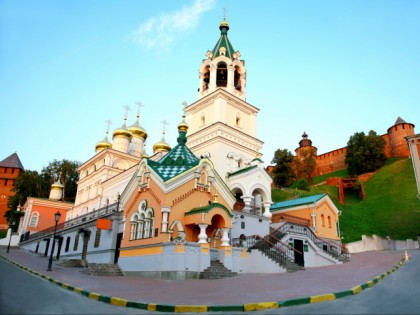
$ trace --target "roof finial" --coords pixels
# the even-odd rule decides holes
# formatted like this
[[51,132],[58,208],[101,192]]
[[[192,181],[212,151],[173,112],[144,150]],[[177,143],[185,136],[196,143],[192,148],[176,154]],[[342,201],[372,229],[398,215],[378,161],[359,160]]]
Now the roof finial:
[[164,136],[166,129],[166,125],[169,125],[167,121],[165,120],[161,121],[161,122],[163,126],[162,131],[162,132]]
[[222,8],[224,12],[223,15],[223,20],[226,21],[226,15],[227,11],[226,8]]
[[111,124],[112,126],[112,121],[109,119],[105,121],[106,125],[106,135],[108,135],[110,127]]
[[185,100],[182,104],[183,106],[183,118],[185,118],[185,115],[186,109],[188,106],[188,104]]
[[124,120],[127,120],[128,112],[129,111],[132,109],[127,105],[126,105],[122,107],[126,110],[125,111]]
[[137,106],[138,107],[137,112],[137,118],[139,118],[140,114],[140,108],[145,106],[139,101],[135,103]]

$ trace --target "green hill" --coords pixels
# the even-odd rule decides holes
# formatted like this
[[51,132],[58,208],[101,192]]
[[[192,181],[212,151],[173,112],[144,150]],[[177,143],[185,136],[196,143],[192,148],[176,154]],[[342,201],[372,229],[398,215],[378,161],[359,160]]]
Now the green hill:
[[[416,239],[420,231],[420,202],[417,196],[417,189],[411,159],[390,159],[370,180],[364,183],[367,198],[364,201],[358,198],[357,193],[347,190],[345,194],[345,205],[341,205],[338,201],[338,192],[336,187],[324,185],[312,186],[310,192],[293,189],[285,190],[273,189],[272,196],[274,202],[321,193],[327,193],[342,213],[340,220],[341,232],[345,243],[361,240],[361,235],[370,235],[375,234],[383,237],[389,236],[393,239]],[[332,173],[330,177],[343,175],[343,173],[336,174]],[[321,182],[322,180],[317,179],[313,182]]]

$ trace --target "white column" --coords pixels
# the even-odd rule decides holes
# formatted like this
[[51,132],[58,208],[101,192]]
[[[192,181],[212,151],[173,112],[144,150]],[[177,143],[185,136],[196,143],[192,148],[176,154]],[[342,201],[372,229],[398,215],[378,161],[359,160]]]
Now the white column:
[[201,244],[207,244],[207,238],[206,229],[208,225],[206,224],[199,224],[200,230],[200,234],[198,236],[199,240],[198,243]]
[[249,196],[242,196],[241,198],[244,202],[245,203],[244,212],[250,212],[252,199],[255,197]]
[[209,93],[210,93],[215,90],[216,86],[216,82],[217,66],[213,64],[210,67],[210,76],[209,89]]
[[227,70],[228,74],[227,81],[227,89],[230,93],[234,94],[235,90],[234,85],[234,67],[229,65]]
[[220,230],[222,230],[222,232],[221,245],[219,246],[223,247],[230,246],[229,241],[230,241],[229,236],[228,234],[229,230],[228,228],[224,228]]
[[268,218],[271,219],[272,215],[272,213],[270,211],[270,207],[272,203],[270,202],[265,202],[263,203],[264,207],[264,211],[263,216]]
[[161,232],[165,233],[167,232],[168,222],[168,216],[170,212],[170,208],[168,207],[162,207],[162,228]]

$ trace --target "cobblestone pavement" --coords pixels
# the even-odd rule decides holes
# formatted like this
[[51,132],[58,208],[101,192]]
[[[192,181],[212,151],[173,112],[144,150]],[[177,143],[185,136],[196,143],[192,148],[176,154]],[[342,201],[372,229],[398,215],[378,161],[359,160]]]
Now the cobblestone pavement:
[[79,268],[73,268],[58,266],[54,261],[52,271],[46,271],[48,263],[48,258],[13,248],[7,254],[5,248],[0,248],[0,255],[21,265],[70,285],[103,295],[117,297],[133,301],[145,303],[184,305],[225,305],[279,301],[290,299],[324,294],[346,290],[365,282],[391,269],[399,263],[404,253],[403,251],[392,251],[370,252],[351,255],[350,262],[344,264],[331,266],[307,268],[303,271],[292,273],[242,274],[236,277],[216,280],[189,280],[175,281],[148,279],[132,276],[113,277],[109,276],[92,276],[81,273]]

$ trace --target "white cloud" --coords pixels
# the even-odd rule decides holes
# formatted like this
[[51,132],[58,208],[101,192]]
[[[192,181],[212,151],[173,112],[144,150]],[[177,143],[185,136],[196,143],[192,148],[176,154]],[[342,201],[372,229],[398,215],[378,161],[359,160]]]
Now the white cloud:
[[196,27],[203,14],[213,8],[216,0],[195,0],[193,4],[176,11],[164,13],[157,17],[152,17],[144,23],[133,33],[132,38],[134,42],[139,43],[151,49],[158,48],[163,48],[168,46],[176,40],[179,35]]

